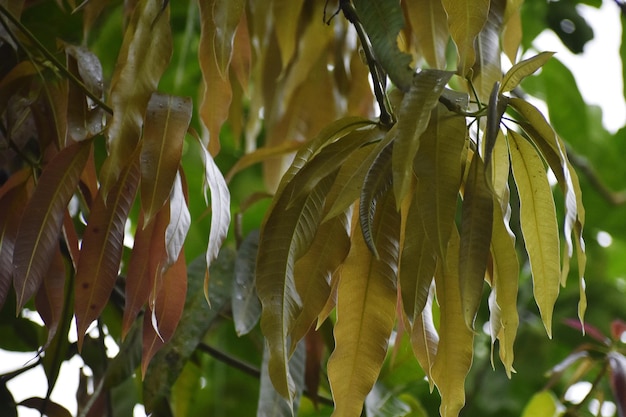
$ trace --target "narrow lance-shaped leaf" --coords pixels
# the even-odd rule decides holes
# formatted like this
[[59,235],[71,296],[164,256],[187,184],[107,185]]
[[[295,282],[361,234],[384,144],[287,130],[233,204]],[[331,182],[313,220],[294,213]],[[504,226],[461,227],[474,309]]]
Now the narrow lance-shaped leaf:
[[[275,34],[280,50],[280,56],[282,60],[282,67],[284,71],[291,61],[294,55],[298,41],[298,24],[303,6],[302,2],[287,0],[276,0],[272,2],[271,12],[275,22]],[[316,23],[308,23],[311,25]]]
[[123,171],[118,180],[108,194],[107,200],[105,203],[102,190],[98,195],[91,211],[83,238],[83,242],[75,279],[75,313],[79,347],[82,347],[85,333],[91,322],[97,318],[105,307],[117,278],[123,249],[124,232],[126,221],[137,191],[140,173],[138,150],[131,158],[131,164]]
[[458,61],[458,67],[457,72],[460,76],[465,77],[475,61],[476,57],[474,46],[474,40],[484,25],[487,19],[489,11],[490,0],[442,0],[442,3],[447,13],[449,29],[451,35],[457,47]]
[[392,163],[393,141],[379,153],[366,174],[360,198],[359,207],[359,220],[364,239],[366,243],[376,258],[379,257],[378,251],[375,245],[372,227],[378,201],[380,197],[385,196],[387,191],[392,186]]
[[163,206],[170,195],[178,170],[182,154],[184,138],[192,116],[192,102],[190,98],[183,98],[154,92],[151,97],[146,110],[141,153],[140,157],[141,177],[141,201],[145,216],[144,226],[150,223],[155,215]]
[[483,162],[479,155],[475,154],[471,162],[466,183],[462,208],[461,221],[459,263],[459,274],[461,298],[466,325],[473,330],[475,316],[481,301],[484,279],[489,255],[489,251],[492,234],[493,200],[489,186],[486,180],[485,167]]
[[418,193],[415,192],[408,211],[399,274],[400,285],[403,305],[410,323],[422,319],[433,312],[421,315],[428,301],[429,289],[433,280],[436,264],[435,251],[425,231],[422,217],[419,208]]
[[24,304],[36,293],[49,266],[56,249],[66,207],[78,184],[78,180],[89,155],[91,141],[81,141],[62,150],[51,160],[42,173],[32,197],[24,209],[24,213],[17,234],[13,257],[14,285],[17,297],[17,312],[21,310]]
[[[435,276],[437,299],[440,305],[439,334],[440,338],[434,363],[431,370],[434,382],[438,389],[441,396],[440,415],[444,417],[456,417],[465,403],[465,394],[464,385],[466,376],[471,366],[473,354],[473,332],[467,327],[463,318],[462,306],[459,282],[458,259],[453,256],[448,256],[447,262],[439,265]],[[447,253],[457,253],[460,247],[459,236],[455,228],[453,228]]]
[[471,69],[473,89],[477,94],[479,100],[484,103],[488,100],[494,84],[502,79],[500,36],[502,32],[502,26],[507,0],[490,0],[488,17],[475,40],[474,47],[476,55],[476,59]]
[[355,0],[354,4],[361,22],[370,40],[377,61],[382,67],[396,86],[404,91],[408,91],[411,85],[411,81],[414,71],[410,66],[411,56],[400,51],[397,42],[398,35],[404,26],[403,13],[399,2],[392,0],[378,0],[375,7],[365,0]]
[[484,157],[485,165],[488,166],[491,161],[491,158],[495,143],[499,136],[500,130],[500,123],[508,105],[508,98],[499,93],[499,82],[495,82],[491,91],[487,117],[487,125],[485,131]]
[[59,247],[54,253],[52,262],[35,297],[35,305],[39,314],[46,325],[48,331],[48,335],[46,341],[40,351],[44,350],[49,346],[59,327],[63,312],[65,297],[66,266]]
[[172,52],[171,30],[169,21],[170,13],[169,5],[163,6],[162,1],[142,0],[136,6],[126,31],[111,83],[110,102],[114,113],[106,132],[109,151],[109,156],[103,165],[100,177],[105,197],[130,159],[139,141],[143,124],[143,116],[152,93],[156,91],[162,74],[169,63]]
[[261,234],[257,259],[256,288],[263,307],[261,319],[261,328],[269,344],[271,355],[269,363],[270,376],[277,391],[291,402],[295,388],[287,367],[288,341],[290,331],[298,314],[300,313],[302,302],[295,285],[294,272],[294,262],[309,248],[321,220],[325,197],[335,177],[331,175],[323,180],[305,197],[289,205],[290,194],[293,190],[287,185],[284,191],[277,199],[264,224]]
[[433,283],[430,287],[424,307],[416,317],[414,318],[411,331],[411,343],[413,351],[420,365],[428,378],[431,392],[434,386],[434,381],[432,375],[432,368],[437,352],[439,341],[439,336],[433,320],[433,314],[432,307],[435,291],[435,287]]
[[0,189],[0,310],[5,302],[13,280],[13,257],[15,241],[24,206],[27,204],[28,196],[26,182],[29,178],[29,172],[25,169],[11,176]]
[[291,350],[295,348],[297,342],[305,336],[321,312],[331,294],[331,282],[332,276],[337,270],[348,254],[350,248],[349,227],[348,213],[344,213],[319,226],[309,250],[294,264],[294,276],[296,287],[302,301],[302,310],[296,319],[291,332]]
[[183,249],[184,243],[191,224],[191,217],[187,202],[187,191],[181,174],[182,168],[177,172],[169,199],[169,205],[170,219],[165,232],[165,242],[167,257],[167,265],[172,265],[178,258],[180,253]]
[[396,198],[396,205],[399,207],[407,192],[412,176],[414,158],[419,149],[422,134],[426,129],[431,118],[431,110],[435,108],[446,84],[452,76],[451,72],[436,70],[423,70],[414,76],[410,89],[403,99],[398,112],[397,135],[395,141],[392,160],[394,191]]
[[447,44],[450,36],[448,31],[447,16],[440,0],[415,0],[408,9],[408,17],[419,49],[430,66],[439,69],[444,69],[446,65],[445,54]]
[[509,131],[509,145],[514,177],[520,199],[520,222],[526,248],[529,258],[533,280],[533,293],[548,335],[551,337],[552,311],[559,292],[560,276],[560,256],[558,228],[554,203],[545,168],[539,156],[534,148],[524,137],[513,131]]
[[251,331],[259,320],[261,313],[261,305],[258,298],[255,285],[255,270],[259,241],[259,231],[255,230],[249,233],[240,246],[236,257],[233,284],[233,296],[232,300],[233,318],[237,334],[240,336],[244,335]]
[[554,52],[543,52],[539,54],[517,63],[510,68],[504,76],[500,89],[500,92],[506,92],[511,91],[518,86],[521,81],[526,77],[532,74],[544,65],[554,54]]
[[[148,364],[159,349],[172,338],[182,315],[186,297],[187,287],[187,271],[184,254],[182,251],[177,261],[165,271],[161,286],[157,291],[154,307],[147,310],[144,316],[143,337],[142,374],[145,377]],[[158,327],[155,330],[155,323]]]
[[[206,256],[207,267],[209,267],[212,261],[217,258],[220,248],[227,234],[230,223],[230,193],[223,177],[219,169],[207,149],[200,142],[202,160],[205,168],[204,185],[205,200],[207,197],[207,188],[210,192],[211,198],[211,228],[209,234],[209,241]],[[207,290],[209,282],[205,282],[205,295],[208,298]]]
[[414,167],[419,183],[417,191],[420,210],[426,232],[440,259],[445,259],[449,239],[456,210],[457,198],[462,177],[461,158],[466,140],[466,127],[464,117],[457,116],[440,105],[433,113],[432,120],[428,128],[423,134],[422,143],[415,159]]
[[352,247],[343,267],[338,290],[337,313],[337,322],[334,333],[336,346],[328,362],[328,374],[335,405],[334,417],[360,416],[365,398],[376,382],[388,348],[388,341],[394,326],[396,311],[397,291],[396,286],[399,249],[400,216],[395,207],[393,194],[390,190],[379,202],[374,225],[374,240],[379,252],[379,259],[374,257],[362,237],[362,233],[357,230],[353,230]]

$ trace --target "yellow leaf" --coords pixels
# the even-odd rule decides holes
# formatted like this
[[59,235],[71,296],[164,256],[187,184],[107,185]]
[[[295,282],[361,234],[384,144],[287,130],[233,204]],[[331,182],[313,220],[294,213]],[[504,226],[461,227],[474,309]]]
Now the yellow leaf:
[[[458,257],[449,255],[445,264],[439,264],[435,276],[436,293],[440,308],[439,342],[436,355],[432,369],[432,378],[441,396],[440,415],[444,417],[456,417],[465,403],[465,394],[464,385],[466,376],[471,366],[473,354],[473,332],[466,326],[463,316],[459,280]],[[447,253],[454,254],[458,253],[460,245],[459,236],[454,226],[451,236]]]
[[509,131],[509,144],[514,177],[520,200],[520,222],[526,248],[529,258],[533,280],[533,294],[549,337],[551,337],[552,311],[559,292],[560,276],[560,255],[558,229],[555,207],[545,168],[542,161],[534,147],[521,135],[513,131]]
[[459,262],[459,273],[461,297],[465,321],[468,328],[473,329],[474,321],[482,296],[483,285],[489,254],[489,250],[492,234],[493,198],[486,180],[484,163],[478,154],[474,154],[465,186],[464,197],[462,205]]
[[486,22],[489,12],[490,0],[442,0],[442,3],[447,13],[449,29],[451,35],[457,47],[458,61],[458,66],[457,73],[464,78],[474,63],[476,55],[474,48],[474,40]]
[[141,176],[141,201],[145,216],[144,226],[150,223],[153,217],[164,205],[170,194],[181,160],[184,140],[192,115],[192,102],[190,98],[182,98],[154,92],[149,102],[146,112],[140,160]]
[[422,136],[420,148],[415,159],[414,168],[418,181],[417,189],[419,205],[427,234],[433,246],[441,259],[445,259],[445,255],[456,211],[457,199],[462,174],[461,167],[461,158],[466,141],[466,131],[465,118],[457,115],[441,105],[433,111],[432,121]]
[[490,5],[488,17],[484,25],[478,34],[475,43],[476,59],[472,69],[474,91],[477,92],[479,100],[484,103],[488,100],[490,93],[495,82],[499,82],[502,79],[500,37],[505,5],[506,0],[493,0]]
[[129,162],[140,138],[144,114],[151,95],[157,89],[160,78],[169,63],[172,52],[172,42],[169,18],[170,10],[169,5],[163,9],[161,2],[150,0],[141,0],[136,7],[126,31],[111,83],[110,100],[114,114],[106,132],[109,149],[109,157],[104,162],[100,176],[105,197],[116,181],[121,172]]
[[440,0],[415,0],[408,9],[408,16],[417,44],[418,49],[423,55],[425,59],[431,67],[439,69],[445,69],[446,65],[445,54],[447,44],[450,36],[448,31],[447,16]]
[[540,391],[532,397],[528,404],[525,406],[522,417],[555,417],[560,415],[563,408],[563,406],[550,391]]
[[352,247],[343,267],[339,284],[337,307],[337,323],[335,327],[335,348],[328,362],[328,374],[335,404],[334,417],[360,416],[365,398],[372,388],[377,379],[388,348],[388,340],[393,329],[396,313],[396,279],[398,256],[398,239],[400,223],[400,216],[395,207],[393,193],[389,192],[379,204],[375,221],[375,242],[380,254],[380,259],[376,259],[366,245],[359,229],[353,230]]
[[[517,60],[517,56],[522,40],[522,29],[521,14],[519,6],[518,6],[513,14],[506,20],[502,35],[502,47],[503,51],[509,59],[511,63],[515,63]],[[510,10],[509,5],[507,5],[507,12]]]
[[544,52],[517,63],[507,71],[503,79],[500,91],[505,92],[512,91],[526,77],[532,74],[544,65],[554,54],[554,52]]
[[499,339],[500,358],[510,379],[513,370],[514,351],[513,349],[519,321],[517,309],[517,302],[519,267],[519,263],[515,246],[515,236],[509,227],[508,222],[510,215],[510,207],[507,200],[505,212],[494,195],[493,220],[493,232],[491,242],[491,252],[493,267],[493,290],[495,294],[495,301],[499,309],[498,326],[493,326],[498,328],[498,333],[491,336]]
[[[294,54],[298,37],[296,32],[298,24],[300,20],[300,13],[304,3],[300,1],[284,0],[272,0],[272,13],[274,20],[274,25],[277,38],[281,53],[282,63],[282,67],[285,69],[290,62]],[[309,22],[309,26],[317,25],[323,27],[315,18],[313,21]]]
[[420,365],[428,378],[431,391],[432,391],[434,382],[432,376],[432,366],[436,357],[439,340],[439,336],[433,320],[432,304],[434,296],[434,285],[431,285],[424,308],[421,311],[418,316],[414,319],[411,331],[411,342],[413,351]]

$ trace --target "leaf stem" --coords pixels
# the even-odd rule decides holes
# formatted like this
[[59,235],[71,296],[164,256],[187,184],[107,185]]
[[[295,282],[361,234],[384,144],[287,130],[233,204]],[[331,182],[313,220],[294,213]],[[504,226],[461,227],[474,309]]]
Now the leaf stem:
[[[87,87],[73,74],[49,51],[45,47],[21,22],[17,19],[0,3],[0,13],[8,18],[15,26],[19,28],[44,56],[64,75],[100,107],[112,116],[113,110],[108,106],[97,96],[87,89]],[[11,33],[11,31],[4,20],[0,19],[7,32]],[[21,47],[26,50],[25,46],[20,43]]]

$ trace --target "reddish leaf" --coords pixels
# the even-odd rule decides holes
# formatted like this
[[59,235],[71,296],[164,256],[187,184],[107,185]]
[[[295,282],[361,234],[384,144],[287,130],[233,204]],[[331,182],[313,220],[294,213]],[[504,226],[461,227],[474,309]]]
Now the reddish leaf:
[[72,415],[67,409],[57,403],[53,402],[49,399],[40,398],[38,397],[32,397],[21,401],[18,405],[24,406],[33,409],[37,410],[44,415],[50,417],[71,417]]
[[20,224],[16,240],[13,260],[14,268],[14,285],[17,296],[17,311],[21,310],[23,306],[37,291],[52,259],[58,244],[58,239],[66,207],[77,186],[79,178],[88,157],[91,146],[91,141],[84,141],[72,145],[62,150],[51,160],[42,173],[32,197],[24,210],[24,214]]
[[324,341],[321,332],[311,330],[305,337],[306,353],[305,358],[305,385],[311,399],[315,405],[317,405],[318,395],[318,389],[320,381],[321,365],[323,359],[324,345]]
[[105,204],[100,191],[93,206],[83,238],[83,242],[75,279],[75,313],[79,348],[81,348],[85,332],[92,321],[96,319],[102,311],[114,286],[118,273],[123,247],[125,222],[135,197],[139,181],[139,163],[138,152],[135,152],[130,165],[123,171],[118,180],[109,193]]
[[616,319],[611,322],[611,335],[614,340],[620,340],[622,336],[626,330],[626,322],[623,321],[619,319]]
[[154,308],[147,311],[144,317],[143,340],[142,369],[142,376],[145,376],[146,370],[149,363],[152,358],[161,347],[171,339],[176,329],[181,318],[185,302],[187,289],[187,272],[185,258],[182,251],[178,259],[164,274],[161,286],[157,293]]
[[41,351],[45,350],[49,345],[58,330],[59,325],[63,312],[65,293],[65,287],[66,269],[62,253],[59,246],[53,256],[52,262],[35,297],[35,305],[38,312],[45,324],[48,330],[48,334],[46,342],[41,349]]
[[63,233],[65,240],[66,245],[71,259],[74,270],[77,268],[80,251],[79,244],[79,239],[74,225],[73,220],[68,210],[66,210],[64,215],[63,226]]
[[0,189],[0,308],[2,307],[11,286],[13,265],[13,256],[15,241],[17,234],[19,222],[28,199],[28,195],[26,183],[29,177],[29,170],[23,170],[13,175]]
[[182,155],[183,141],[191,119],[192,111],[192,102],[190,98],[183,98],[157,93],[153,93],[146,110],[140,161],[141,165],[141,202],[146,217],[145,224],[149,224],[152,219],[165,203],[169,196],[176,176]]
[[610,379],[612,391],[614,396],[614,400],[617,406],[619,417],[626,417],[626,357],[618,352],[610,351],[607,356],[610,368]]
[[565,319],[563,322],[568,326],[575,329],[580,330],[585,334],[587,334],[594,339],[604,344],[610,344],[609,338],[602,333],[598,328],[587,323],[582,326],[580,320],[576,319]]
[[125,290],[125,305],[122,326],[122,337],[125,337],[137,315],[146,302],[158,279],[161,275],[165,260],[165,230],[169,221],[169,207],[167,206],[158,212],[154,221],[145,226],[145,217],[143,213],[140,217],[128,266]]

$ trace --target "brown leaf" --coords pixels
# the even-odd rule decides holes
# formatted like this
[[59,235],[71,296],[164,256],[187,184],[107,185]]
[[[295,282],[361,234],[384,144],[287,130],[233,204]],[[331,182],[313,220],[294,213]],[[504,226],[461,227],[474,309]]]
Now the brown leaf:
[[122,325],[122,337],[126,336],[139,312],[146,302],[156,282],[160,282],[160,278],[166,258],[165,241],[165,231],[170,218],[169,206],[165,206],[156,216],[154,221],[145,226],[145,215],[141,215],[138,224],[133,247],[128,266],[125,290],[125,304]]
[[26,185],[26,181],[30,178],[30,170],[24,169],[11,176],[7,181],[0,189],[0,308],[2,307],[11,286],[12,279],[14,247],[18,229],[19,222],[28,199],[28,194]]
[[48,332],[47,340],[41,349],[41,351],[45,350],[49,345],[56,333],[58,329],[63,312],[65,293],[65,285],[66,271],[64,259],[59,246],[53,255],[52,262],[35,297],[35,304],[37,311],[46,325]]
[[37,291],[55,253],[66,207],[77,186],[79,178],[88,157],[91,146],[91,141],[84,141],[72,145],[62,150],[51,160],[42,173],[32,197],[24,209],[24,214],[18,230],[13,258],[14,270],[14,285],[17,296],[17,311],[21,310],[24,305]]
[[192,102],[190,98],[184,98],[158,93],[153,93],[146,111],[140,160],[141,172],[141,201],[145,216],[145,222],[144,227],[151,222],[153,217],[164,205],[170,194],[182,155],[183,143],[192,115]]
[[99,316],[106,304],[117,277],[123,248],[124,232],[125,224],[136,193],[139,181],[139,160],[137,150],[131,160],[132,162],[122,173],[116,183],[109,192],[106,203],[103,199],[102,189],[98,195],[91,212],[83,238],[82,248],[75,279],[75,309],[79,348],[81,348],[85,333],[90,323]]
[[154,307],[149,309],[144,316],[143,339],[142,370],[142,376],[145,376],[146,370],[149,363],[152,358],[161,347],[171,339],[177,327],[182,314],[185,302],[187,287],[187,273],[185,257],[182,251],[178,259],[165,273],[163,277],[162,284],[156,295]]

